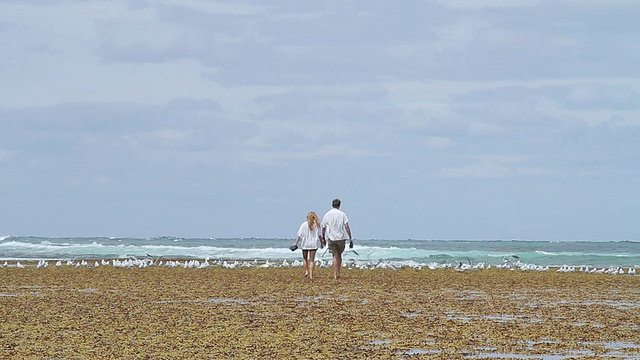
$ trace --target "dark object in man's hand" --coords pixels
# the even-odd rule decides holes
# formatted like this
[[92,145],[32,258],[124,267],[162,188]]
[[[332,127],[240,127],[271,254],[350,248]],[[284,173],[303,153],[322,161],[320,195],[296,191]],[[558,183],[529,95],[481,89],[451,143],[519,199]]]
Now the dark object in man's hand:
[[353,241],[350,241],[349,246],[350,249],[352,249],[354,245]]
[[292,245],[290,248],[291,251],[294,251],[298,249],[298,246],[296,245]]

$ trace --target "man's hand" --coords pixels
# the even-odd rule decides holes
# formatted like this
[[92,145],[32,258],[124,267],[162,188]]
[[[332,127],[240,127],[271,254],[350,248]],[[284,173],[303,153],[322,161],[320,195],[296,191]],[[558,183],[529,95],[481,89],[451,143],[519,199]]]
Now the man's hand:
[[349,248],[352,249],[354,245],[353,241],[351,239],[349,243]]

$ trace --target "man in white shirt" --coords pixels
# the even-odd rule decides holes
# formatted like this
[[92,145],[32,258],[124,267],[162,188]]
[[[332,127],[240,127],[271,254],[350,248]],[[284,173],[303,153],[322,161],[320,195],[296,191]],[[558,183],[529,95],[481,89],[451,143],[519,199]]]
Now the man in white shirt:
[[350,242],[348,247],[353,248],[353,243],[351,231],[348,221],[348,217],[344,212],[340,210],[341,201],[337,198],[332,201],[332,209],[326,212],[321,222],[322,232],[322,243],[328,242],[328,249],[332,252],[333,258],[333,262],[334,278],[337,279],[340,277],[340,271],[342,264],[342,254],[345,249],[345,245],[347,236]]

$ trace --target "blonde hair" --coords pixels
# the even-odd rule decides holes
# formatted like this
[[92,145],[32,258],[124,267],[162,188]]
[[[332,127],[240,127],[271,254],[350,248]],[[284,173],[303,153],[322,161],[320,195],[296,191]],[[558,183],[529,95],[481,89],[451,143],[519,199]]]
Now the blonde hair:
[[317,226],[315,225],[319,226],[319,220],[318,215],[314,212],[312,211],[308,213],[307,218],[308,225],[310,230],[312,230]]

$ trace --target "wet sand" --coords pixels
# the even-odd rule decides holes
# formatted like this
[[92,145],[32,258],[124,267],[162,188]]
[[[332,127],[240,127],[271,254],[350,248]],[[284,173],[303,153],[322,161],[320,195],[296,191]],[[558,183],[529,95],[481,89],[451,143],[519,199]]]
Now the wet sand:
[[233,358],[262,359],[300,358],[307,359],[348,358],[504,358],[508,357],[554,359],[583,358],[640,358],[640,276],[499,270],[457,271],[449,269],[432,270],[343,270],[343,278],[335,282],[329,268],[318,268],[313,282],[303,277],[301,268],[188,269],[155,267],[129,269],[108,267],[82,268],[64,267],[37,268],[0,268],[0,352],[3,358],[26,359],[69,359],[92,358],[132,359]]

